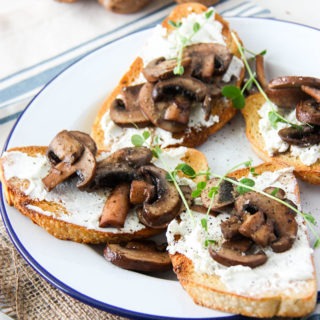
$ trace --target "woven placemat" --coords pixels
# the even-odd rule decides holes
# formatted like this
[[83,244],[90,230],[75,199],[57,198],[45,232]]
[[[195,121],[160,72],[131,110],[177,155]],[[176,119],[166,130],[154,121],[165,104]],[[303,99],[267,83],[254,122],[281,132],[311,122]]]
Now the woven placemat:
[[0,309],[14,319],[40,319],[49,320],[53,319],[68,320],[82,319],[99,320],[103,319],[120,320],[126,320],[124,318],[107,313],[87,305],[67,295],[54,287],[45,280],[30,267],[15,248],[11,242],[1,219],[0,220]]

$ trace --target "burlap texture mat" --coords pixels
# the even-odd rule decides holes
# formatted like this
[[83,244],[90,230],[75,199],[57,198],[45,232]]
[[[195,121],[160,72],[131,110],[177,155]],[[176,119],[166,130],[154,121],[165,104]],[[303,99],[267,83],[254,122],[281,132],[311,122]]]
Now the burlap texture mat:
[[60,291],[51,285],[32,269],[17,251],[11,242],[0,217],[0,309],[5,313],[14,319],[24,320],[39,319],[49,320],[54,319],[66,319],[70,320],[83,319],[94,320],[98,319],[125,320],[124,318],[110,314],[84,304]]

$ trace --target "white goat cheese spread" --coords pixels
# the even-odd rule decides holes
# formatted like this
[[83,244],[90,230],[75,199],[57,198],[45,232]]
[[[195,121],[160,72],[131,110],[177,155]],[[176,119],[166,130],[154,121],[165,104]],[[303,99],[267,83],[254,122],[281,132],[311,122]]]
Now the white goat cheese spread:
[[[32,199],[41,201],[44,200],[51,202],[59,203],[69,214],[65,214],[62,209],[61,212],[52,212],[44,210],[35,204],[26,207],[41,214],[53,217],[60,220],[78,225],[91,229],[114,233],[127,232],[133,232],[146,228],[139,221],[134,209],[130,211],[127,217],[123,228],[99,228],[99,221],[105,202],[111,189],[100,190],[93,192],[80,191],[76,186],[76,179],[68,179],[49,192],[45,190],[42,180],[48,173],[50,169],[50,165],[45,156],[40,154],[34,156],[30,156],[25,153],[17,151],[4,152],[4,162],[3,160],[4,176],[7,181],[12,178],[17,178],[23,180],[27,180],[29,183],[27,189],[21,190]],[[187,148],[181,147],[173,150],[163,151],[163,157],[165,160],[166,169],[162,162],[156,159],[153,161],[157,166],[167,170],[173,170],[185,155]],[[109,154],[105,153],[98,158],[101,160]],[[185,185],[188,182],[184,181]]]
[[[200,14],[192,13],[186,17],[181,19],[181,26],[172,30],[168,33],[167,29],[159,25],[155,27],[151,36],[147,41],[142,50],[139,56],[144,60],[144,66],[157,57],[163,57],[167,59],[172,59],[177,57],[179,49],[181,46],[181,41],[187,39],[186,46],[201,43],[216,43],[226,45],[222,33],[223,26],[219,21],[215,20],[215,16],[214,12],[208,20],[203,13]],[[193,27],[196,23],[201,26],[198,32],[194,33]]]
[[[168,33],[166,28],[159,25],[155,27],[150,38],[148,40],[139,55],[142,59],[145,67],[151,61],[158,57],[164,57],[167,59],[172,59],[177,57],[181,39],[188,39],[187,45],[202,43],[216,43],[226,45],[222,33],[223,26],[219,21],[215,20],[215,15],[214,13],[207,19],[203,13],[199,14],[192,13],[186,17],[181,19],[181,26]],[[102,118],[100,123],[101,127],[104,132],[104,142],[106,146],[116,148],[124,147],[130,145],[130,137],[136,133],[142,133],[145,129],[127,128],[123,128],[115,124],[110,118],[108,110]],[[207,121],[204,120],[204,112],[202,108],[193,105],[191,112],[188,127],[195,129],[203,127],[209,127],[220,121],[218,115],[211,115]],[[177,139],[173,137],[172,133],[159,128],[148,128],[149,131],[159,138],[159,144],[163,147],[183,143],[183,138]],[[223,82],[229,82],[232,76],[239,77],[243,68],[243,62],[234,55],[227,70],[223,76]],[[140,76],[132,83],[134,85],[146,82],[146,80],[140,72]],[[193,27],[196,22],[201,26],[198,32],[194,34]]]
[[[270,248],[264,249],[268,257],[267,263],[255,268],[238,265],[239,266],[226,267],[220,264],[211,258],[209,251],[204,245],[206,239],[211,239],[217,241],[217,249],[223,238],[220,226],[220,222],[231,216],[226,213],[219,214],[217,217],[209,216],[208,221],[208,234],[201,225],[201,219],[205,216],[201,213],[193,212],[193,219],[185,211],[181,216],[181,223],[174,219],[169,225],[167,231],[168,249],[170,254],[179,253],[184,255],[192,261],[196,272],[211,275],[217,275],[229,291],[242,295],[259,297],[259,295],[263,296],[266,292],[270,292],[292,290],[299,290],[306,284],[302,281],[313,278],[313,270],[311,258],[312,250],[309,246],[306,231],[306,227],[301,216],[297,215],[296,219],[299,226],[297,236],[292,248],[282,253],[274,253]],[[296,185],[294,177],[292,173],[292,169],[286,169],[273,172],[266,172],[256,177],[249,177],[255,180],[255,187],[260,190],[270,186],[282,188],[286,193],[287,198],[295,202],[298,200],[294,193]],[[179,240],[175,240],[175,235],[180,235]]]
[[278,131],[291,125],[279,122],[277,124],[277,128],[273,128],[269,120],[268,115],[273,109],[278,112],[280,112],[282,116],[291,122],[295,124],[301,124],[296,118],[295,114],[295,110],[287,110],[289,111],[280,110],[276,105],[272,105],[268,102],[265,102],[258,112],[260,117],[259,124],[259,129],[265,143],[265,149],[271,157],[272,156],[277,153],[282,153],[288,151],[290,151],[291,156],[299,158],[302,163],[309,166],[315,163],[320,157],[320,144],[313,145],[308,147],[302,147],[291,145],[282,140],[278,134]]

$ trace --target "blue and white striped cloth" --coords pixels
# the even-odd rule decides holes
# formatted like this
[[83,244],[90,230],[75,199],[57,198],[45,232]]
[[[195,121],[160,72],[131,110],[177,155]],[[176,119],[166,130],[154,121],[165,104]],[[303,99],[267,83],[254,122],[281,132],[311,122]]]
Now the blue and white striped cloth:
[[[16,0],[12,1],[8,0],[1,4],[0,13],[0,146],[1,149],[15,121],[30,101],[41,89],[44,85],[69,65],[91,51],[113,41],[121,38],[133,32],[138,31],[159,23],[172,9],[175,4],[173,1],[155,1],[145,10],[139,13],[131,15],[118,15],[103,9],[98,3],[91,1],[78,2],[73,4],[58,3],[52,0],[44,0],[40,2],[36,0]],[[270,17],[270,11],[259,7],[254,1],[230,0],[222,0],[216,7],[217,12],[226,17],[241,16]]]

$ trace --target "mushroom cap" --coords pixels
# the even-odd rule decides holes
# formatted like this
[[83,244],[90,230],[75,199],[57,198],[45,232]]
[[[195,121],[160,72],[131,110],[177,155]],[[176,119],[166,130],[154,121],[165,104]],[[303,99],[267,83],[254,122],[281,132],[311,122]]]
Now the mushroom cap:
[[296,111],[296,118],[300,121],[304,123],[315,125],[320,125],[320,103],[315,100],[310,99],[308,100],[301,101],[297,104]]
[[97,147],[95,142],[91,137],[90,135],[81,131],[77,131],[74,130],[70,131],[69,132],[69,133],[84,145],[91,151],[93,155],[96,155],[97,151]]
[[171,260],[168,254],[162,246],[158,246],[155,242],[146,240],[144,241],[132,241],[126,244],[107,244],[107,245],[104,251],[104,256],[107,260],[116,265],[127,270],[131,270],[148,273],[153,272],[161,272],[170,270],[172,267]]
[[53,165],[50,170],[47,176],[42,179],[46,190],[50,191],[59,184],[75,173],[76,173],[79,179],[76,186],[80,189],[86,188],[91,182],[94,176],[96,168],[96,162],[95,157],[96,147],[95,143],[90,136],[85,133],[78,131],[68,131],[64,130],[57,134],[50,144],[47,151],[47,156],[49,160]]
[[[224,208],[229,205],[233,203],[234,203],[235,199],[238,194],[235,187],[231,182],[224,180],[220,181],[220,179],[218,178],[211,178],[207,183],[206,188],[202,191],[201,195],[201,199],[204,206],[207,208],[211,205],[211,210],[218,210]],[[212,198],[209,197],[209,192],[211,188],[215,187],[220,183],[218,190],[218,192],[214,197],[213,202],[212,202]]]
[[153,88],[152,95],[154,101],[161,101],[169,96],[182,95],[199,102],[203,101],[207,93],[207,88],[205,84],[199,80],[195,79],[196,78],[181,76],[177,76],[179,77],[174,77],[169,79],[157,82]]
[[153,156],[151,150],[145,147],[128,147],[117,150],[106,158],[98,162],[95,175],[93,179],[87,189],[92,191],[98,188],[105,187],[113,187],[120,183],[125,182],[130,182],[138,177],[138,173],[136,169],[143,165],[149,164]]
[[293,87],[277,89],[271,88],[268,87],[265,91],[270,100],[275,104],[280,107],[287,108],[295,108],[298,103],[303,100],[308,99],[308,95],[304,92],[298,87]]
[[92,138],[87,134],[83,132],[79,131],[71,131],[63,130],[56,135],[50,143],[47,150],[47,157],[50,162],[54,165],[62,161],[72,164],[79,159],[83,152],[85,145],[95,156],[97,149],[96,144]]
[[227,46],[216,43],[199,43],[186,47],[184,51],[184,55],[191,57],[192,60],[189,73],[193,76],[201,79],[205,81],[209,81],[212,76],[224,73],[227,69],[232,59],[232,55]]
[[302,85],[301,87],[302,91],[303,91],[308,94],[308,95],[314,99],[319,103],[320,103],[320,88],[317,88],[305,85]]
[[150,83],[146,83],[142,88],[140,92],[139,97],[140,106],[143,111],[154,125],[163,129],[167,131],[174,132],[180,132],[186,129],[186,125],[178,122],[164,119],[164,115],[165,111],[170,103],[171,102],[163,101],[159,102],[155,102],[152,96],[153,89],[155,84]]
[[[163,80],[174,76],[174,68],[176,67],[177,63],[176,59],[171,59],[167,60],[163,57],[161,57],[153,60],[148,63],[146,67],[142,70],[142,72],[145,78],[150,82],[155,82],[159,80]],[[191,59],[188,57],[183,57],[181,61],[181,65],[185,68],[191,63]]]
[[151,178],[156,190],[154,199],[150,202],[144,202],[142,209],[140,213],[141,222],[150,227],[155,228],[163,228],[167,226],[169,222],[177,216],[180,210],[181,204],[181,200],[178,192],[174,185],[166,179],[167,172],[160,168],[156,167],[152,165],[143,166],[139,169],[139,173],[144,177]]
[[218,251],[213,250],[213,248],[209,246],[209,252],[212,258],[219,263],[225,266],[231,266],[240,265],[247,266],[253,268],[257,267],[263,264],[267,261],[267,257],[265,253],[261,250],[256,253],[250,254],[245,254],[239,250],[235,250],[228,248],[222,248]]
[[306,89],[306,87],[311,87],[317,91],[317,88],[320,88],[320,79],[312,77],[294,76],[282,76],[274,79],[269,82],[266,89],[266,93],[272,102],[281,107],[285,107],[294,108],[300,102],[308,99],[311,92],[311,96],[315,95],[314,90]]
[[291,127],[281,129],[278,133],[282,140],[290,144],[291,145],[297,145],[303,147],[304,147],[316,144],[320,142],[320,132],[319,127],[313,127],[306,125],[301,128],[297,128]]
[[282,76],[271,80],[269,83],[269,88],[275,89],[290,88],[299,88],[303,85],[308,86],[320,88],[320,79],[318,78],[313,77],[297,76]]
[[99,188],[110,187],[114,187],[119,184],[123,182],[130,182],[137,177],[136,176],[135,169],[124,162],[114,163],[109,163],[106,159],[97,163],[96,173],[89,187],[88,186],[88,190],[92,191]]
[[269,198],[259,193],[250,191],[238,197],[235,202],[235,208],[239,214],[246,211],[249,207],[255,211],[259,211],[263,212],[266,216],[266,218],[272,222],[274,227],[274,231],[277,238],[274,242],[271,243],[271,248],[276,252],[282,252],[287,250],[291,248],[297,234],[298,226],[296,221],[295,216],[289,208],[283,204],[275,200]]
[[138,99],[139,93],[143,84],[139,84],[122,88],[121,97],[117,97],[112,103],[110,107],[110,117],[117,125],[122,126],[133,126],[144,127],[150,125],[150,121],[141,110]]
[[145,147],[126,147],[118,150],[109,155],[104,161],[110,163],[124,162],[128,164],[130,166],[134,168],[137,168],[143,165],[149,164],[153,156],[152,152],[149,148]]
[[67,130],[63,130],[56,135],[50,143],[47,150],[47,157],[50,162],[55,165],[62,161],[72,164],[79,159],[82,154],[84,150],[84,144]]

